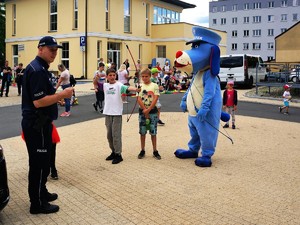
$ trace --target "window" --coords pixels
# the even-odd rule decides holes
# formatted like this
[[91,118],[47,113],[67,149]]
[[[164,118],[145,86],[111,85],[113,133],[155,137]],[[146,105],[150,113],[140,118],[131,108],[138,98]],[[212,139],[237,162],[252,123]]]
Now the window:
[[237,17],[233,17],[232,20],[232,24],[237,24]]
[[281,14],[281,21],[287,21],[287,14]]
[[73,20],[73,29],[78,29],[78,0],[74,0],[74,5]]
[[291,16],[293,17],[293,21],[298,21],[298,15],[299,14],[295,13]]
[[239,5],[235,4],[233,5],[232,6],[232,11],[237,11],[238,6],[237,8],[237,6]]
[[244,30],[244,37],[248,37],[249,35],[249,30]]
[[249,8],[249,3],[245,3],[244,6],[244,10],[249,10],[250,6]]
[[243,50],[248,50],[249,48],[249,43],[243,43]]
[[257,3],[253,3],[253,9],[260,9],[261,7],[261,3],[259,2],[255,2]]
[[274,29],[268,29],[268,36],[274,36]]
[[274,22],[274,15],[268,15],[268,22]]
[[124,0],[124,32],[131,32],[131,0]]
[[145,18],[146,16],[146,22],[145,20],[146,24],[146,35],[150,35],[150,33],[149,29],[150,25],[149,26],[150,20],[149,18],[150,14],[149,16],[150,11],[150,7],[149,3],[146,3],[146,13]]
[[13,36],[16,35],[16,4],[13,4],[12,7],[12,18],[13,20],[12,33]]
[[284,33],[287,29],[288,28],[281,28],[281,33]]
[[105,3],[105,22],[106,30],[110,30],[110,0],[106,0]]
[[257,36],[255,37],[260,36],[261,36],[261,30],[259,29],[255,30],[253,30],[253,36]]
[[18,45],[12,45],[12,50],[13,56],[12,54],[13,60],[12,66],[13,65],[18,65],[18,61],[19,55]]
[[293,0],[293,6],[298,6],[299,4],[299,0]]
[[102,42],[101,41],[97,41],[97,66],[99,64],[100,60],[101,57],[102,59],[101,54],[101,48]]
[[266,43],[268,44],[268,49],[273,49],[274,47],[274,46],[273,42]]
[[244,23],[249,23],[250,19],[249,21],[249,17],[244,17]]
[[57,0],[50,0],[50,31],[57,31]]
[[274,6],[274,1],[270,1],[269,3],[268,1],[268,6],[269,8],[273,8]]
[[282,0],[281,3],[281,7],[287,7],[287,0]]
[[260,23],[261,21],[261,16],[253,16],[253,23]]
[[267,58],[267,62],[268,60],[269,62],[273,60],[275,58],[272,56],[268,56]]
[[226,18],[221,18],[221,25],[225,25],[226,23]]
[[237,30],[233,30],[232,33],[232,37],[237,37]]
[[232,50],[237,50],[237,43],[232,43],[231,51]]
[[166,58],[166,46],[157,46],[157,57]]
[[142,44],[139,44],[139,55],[138,59],[140,59],[141,61],[142,57]]
[[221,11],[224,12],[226,11],[226,6],[224,5],[222,6],[221,7]]
[[217,11],[217,7],[215,6],[213,6],[212,11],[214,13],[218,12]]
[[260,50],[261,48],[261,43],[253,43],[253,50]]
[[217,19],[213,19],[212,22],[213,25],[216,25],[217,23]]
[[63,42],[62,45],[63,46],[62,51],[62,56],[61,60],[62,64],[64,64],[67,69],[71,68],[69,66],[69,42]]
[[[180,22],[180,13],[175,11],[164,9],[166,8],[162,8],[154,6],[154,10],[153,21],[154,24],[159,24],[172,23],[176,23]],[[149,11],[150,13],[150,10]]]

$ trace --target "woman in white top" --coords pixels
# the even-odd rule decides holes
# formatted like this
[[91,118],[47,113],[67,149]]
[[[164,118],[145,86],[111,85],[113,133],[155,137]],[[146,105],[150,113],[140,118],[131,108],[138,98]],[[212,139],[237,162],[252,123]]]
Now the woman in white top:
[[[118,81],[123,84],[126,85],[128,84],[128,73],[126,69],[126,65],[125,64],[121,64],[121,65],[118,71],[117,70],[118,77]],[[122,94],[122,99],[123,103],[129,103],[126,100],[126,94]]]
[[[57,90],[59,86],[61,86],[63,90],[64,89],[71,86],[70,83],[70,74],[69,72],[63,64],[59,64],[58,67],[58,69],[61,73],[56,86],[56,88]],[[70,98],[66,98],[64,99],[65,103],[65,112],[63,112],[60,116],[62,117],[66,117],[70,116],[70,109],[71,107],[70,102]]]

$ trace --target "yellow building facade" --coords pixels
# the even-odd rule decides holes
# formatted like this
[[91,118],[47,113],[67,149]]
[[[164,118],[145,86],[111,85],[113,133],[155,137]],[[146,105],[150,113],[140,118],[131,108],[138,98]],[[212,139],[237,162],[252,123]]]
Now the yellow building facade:
[[298,22],[287,30],[287,31],[279,35],[275,38],[276,49],[275,50],[276,62],[295,63],[300,63],[300,22]]
[[[109,58],[119,66],[128,58],[131,68],[130,74],[133,75],[135,69],[131,54],[135,60],[140,59],[142,66],[146,67],[151,63],[153,58],[168,58],[172,62],[178,50],[183,50],[191,48],[185,45],[187,41],[193,39],[192,30],[193,24],[179,22],[180,14],[183,9],[196,7],[194,5],[183,2],[185,1],[167,0],[143,1],[137,0],[33,0],[6,0],[6,57],[12,66],[22,62],[25,66],[37,55],[37,47],[39,39],[44,36],[54,36],[63,47],[59,52],[55,61],[50,66],[49,70],[57,73],[57,65],[62,62],[76,78],[92,79],[100,58],[103,58],[106,63]],[[226,32],[215,30],[222,38],[220,45],[222,55],[226,53]]]

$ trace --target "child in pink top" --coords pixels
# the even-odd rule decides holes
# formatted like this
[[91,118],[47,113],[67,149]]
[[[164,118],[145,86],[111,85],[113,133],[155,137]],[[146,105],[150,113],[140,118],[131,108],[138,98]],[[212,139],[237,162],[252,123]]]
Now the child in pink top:
[[[236,128],[235,123],[235,112],[237,109],[237,105],[238,101],[237,92],[233,87],[234,85],[234,81],[231,80],[227,82],[227,84],[226,89],[223,94],[223,109],[227,112],[231,114],[232,122],[232,129],[234,129]],[[229,121],[222,127],[224,128],[228,128],[229,126]]]

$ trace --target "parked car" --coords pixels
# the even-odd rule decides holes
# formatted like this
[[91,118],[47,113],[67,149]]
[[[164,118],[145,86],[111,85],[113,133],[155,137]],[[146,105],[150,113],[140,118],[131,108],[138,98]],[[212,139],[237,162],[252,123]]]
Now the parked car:
[[6,163],[4,155],[2,146],[0,144],[0,212],[6,206],[9,201],[10,198],[8,185],[7,174]]
[[289,76],[289,80],[293,82],[294,83],[298,83],[300,80],[300,68],[294,68],[291,72]]

